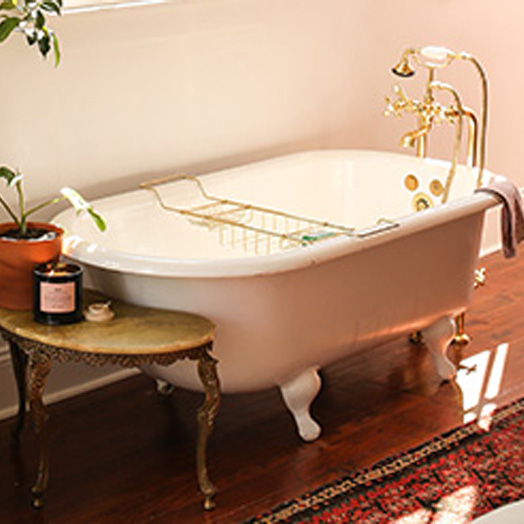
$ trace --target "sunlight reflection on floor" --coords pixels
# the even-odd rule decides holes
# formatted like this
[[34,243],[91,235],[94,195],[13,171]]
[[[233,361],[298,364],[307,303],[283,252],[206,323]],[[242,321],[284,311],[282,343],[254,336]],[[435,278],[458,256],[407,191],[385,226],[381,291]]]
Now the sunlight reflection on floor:
[[[460,363],[457,373],[456,382],[462,395],[463,419],[464,423],[476,421],[481,428],[488,432],[491,425],[491,417],[497,406],[495,400],[500,392],[509,350],[509,343],[502,343],[492,349],[488,349],[464,359]],[[460,524],[470,522],[477,500],[477,488],[473,486],[465,486],[442,498],[436,505],[434,509],[421,509],[393,521],[393,524]]]
[[500,391],[501,386],[508,355],[509,343],[502,343],[492,350],[485,350],[461,361],[457,374],[456,381],[460,388],[462,395],[462,399],[464,414],[462,422],[466,423],[478,420],[478,425],[487,431],[491,425],[491,415],[498,405],[494,401]]
[[474,486],[466,486],[442,498],[437,504],[435,510],[421,509],[393,521],[393,524],[461,524],[470,522],[477,499],[477,488]]

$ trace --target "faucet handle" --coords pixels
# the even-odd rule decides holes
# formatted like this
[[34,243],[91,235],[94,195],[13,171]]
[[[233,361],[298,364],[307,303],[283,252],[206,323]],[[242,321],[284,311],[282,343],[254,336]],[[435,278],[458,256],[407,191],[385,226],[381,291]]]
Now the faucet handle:
[[396,117],[401,117],[404,110],[413,111],[412,107],[413,103],[407,96],[405,92],[400,86],[396,84],[392,88],[394,93],[398,96],[393,102],[390,97],[386,96],[385,98],[387,106],[384,112],[385,116],[393,115]]
[[402,117],[401,116],[401,110],[399,106],[398,101],[393,101],[388,97],[386,95],[385,100],[387,105],[385,110],[384,111],[384,115],[386,116],[390,116],[392,115],[398,118]]

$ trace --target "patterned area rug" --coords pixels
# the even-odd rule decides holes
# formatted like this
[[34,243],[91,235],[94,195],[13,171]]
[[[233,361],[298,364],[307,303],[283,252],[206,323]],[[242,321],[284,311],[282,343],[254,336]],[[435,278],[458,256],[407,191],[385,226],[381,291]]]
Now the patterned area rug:
[[248,521],[252,523],[310,523],[406,524],[439,523],[459,524],[467,522],[493,509],[524,498],[524,398],[497,411],[487,420],[467,425],[444,434],[410,451],[387,459],[370,468],[347,476],[277,507]]

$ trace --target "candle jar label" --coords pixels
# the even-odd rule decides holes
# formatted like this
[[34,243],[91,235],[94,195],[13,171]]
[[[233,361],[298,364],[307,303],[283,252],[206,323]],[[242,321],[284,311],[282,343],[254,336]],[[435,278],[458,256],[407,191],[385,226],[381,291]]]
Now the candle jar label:
[[40,310],[45,313],[68,313],[75,310],[75,282],[57,283],[40,282]]

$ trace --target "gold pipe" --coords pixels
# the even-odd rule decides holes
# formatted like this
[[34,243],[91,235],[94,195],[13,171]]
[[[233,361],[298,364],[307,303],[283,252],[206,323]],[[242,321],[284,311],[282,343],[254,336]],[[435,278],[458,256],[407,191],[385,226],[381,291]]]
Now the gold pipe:
[[[432,92],[430,85],[435,79],[435,68],[428,68],[428,79],[426,87],[426,92],[424,98],[424,103],[431,104],[434,100]],[[426,155],[427,148],[428,142],[428,134],[424,133],[419,139],[417,145],[417,156],[423,159]],[[418,120],[422,124],[424,123],[422,117]]]
[[456,333],[453,339],[453,343],[456,345],[460,345],[465,346],[471,342],[471,338],[465,331],[465,312],[460,313],[455,319],[456,327]]
[[[424,123],[424,119],[420,117],[419,121],[421,126],[412,131],[410,131],[404,134],[401,139],[401,145],[404,147],[411,147],[415,145],[415,141],[417,141],[417,155],[423,157],[425,152],[425,143],[423,143],[423,140],[427,135],[431,129],[431,125]],[[422,147],[419,145],[422,143]],[[419,155],[419,150],[421,152]]]
[[418,138],[417,145],[417,155],[419,158],[423,158],[426,156],[427,146],[427,142],[428,134],[426,133],[424,134]]
[[463,110],[463,114],[467,117],[468,127],[468,138],[467,161],[467,167],[475,167],[477,164],[477,155],[478,133],[478,123],[477,118],[475,114],[471,109],[464,107]]
[[462,52],[457,55],[458,58],[469,61],[474,65],[480,77],[481,81],[482,96],[481,105],[480,143],[479,148],[479,157],[477,183],[477,189],[482,185],[483,172],[485,167],[486,149],[487,125],[488,121],[488,82],[486,73],[479,61],[471,55],[464,52]]
[[[463,106],[463,116],[467,117],[468,129],[467,161],[467,167],[475,167],[477,164],[477,154],[478,132],[478,121],[474,112],[470,109]],[[455,118],[459,115],[457,110],[446,110],[445,116],[449,119]]]
[[[418,123],[418,127],[416,130],[405,133],[401,139],[401,145],[404,147],[410,147],[414,146],[416,141],[417,151],[417,156],[421,158],[425,158],[427,149],[429,131],[431,131],[433,118],[427,119],[419,113]],[[430,85],[435,80],[435,72],[434,68],[429,68],[428,73],[428,80],[426,86],[426,90],[423,101],[424,105],[429,106],[433,105],[434,99]],[[399,74],[398,69],[407,69],[401,65],[415,50],[408,49],[404,54],[398,67],[393,69]],[[404,75],[408,77],[412,75]]]
[[[465,322],[466,314],[467,313],[463,312],[455,318],[456,326],[456,332],[455,336],[453,340],[454,344],[466,346],[471,340],[471,338],[465,331]],[[475,275],[473,288],[476,289],[480,287],[485,285],[486,278],[485,267],[475,271]]]
[[438,81],[433,81],[430,85],[431,89],[445,90],[451,93],[456,103],[458,112],[457,117],[456,133],[453,151],[452,163],[446,180],[442,199],[442,203],[446,203],[448,199],[451,186],[454,179],[459,159],[461,141],[463,122],[462,123],[463,111],[463,107],[459,95],[455,89],[448,84],[442,83]]

